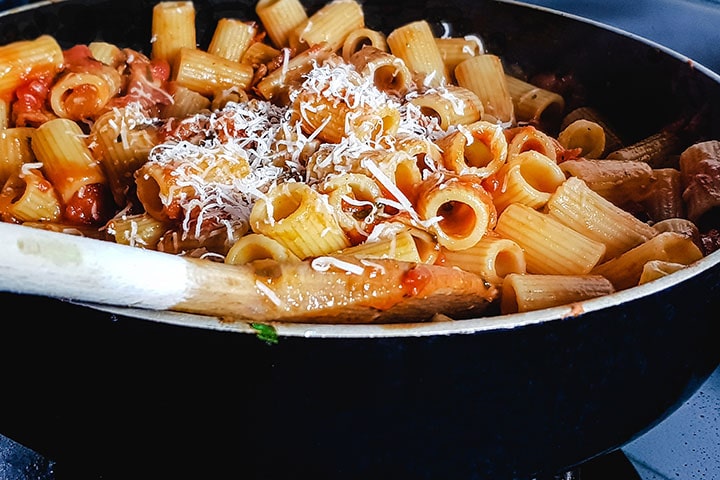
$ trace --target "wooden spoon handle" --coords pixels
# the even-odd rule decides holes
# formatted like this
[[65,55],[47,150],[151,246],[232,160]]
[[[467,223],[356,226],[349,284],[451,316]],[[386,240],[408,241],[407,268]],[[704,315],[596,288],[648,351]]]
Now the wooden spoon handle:
[[72,235],[4,223],[0,223],[0,238],[4,249],[0,259],[0,290],[12,292],[41,295],[107,304],[166,310],[184,299],[186,292],[188,262],[180,257]]

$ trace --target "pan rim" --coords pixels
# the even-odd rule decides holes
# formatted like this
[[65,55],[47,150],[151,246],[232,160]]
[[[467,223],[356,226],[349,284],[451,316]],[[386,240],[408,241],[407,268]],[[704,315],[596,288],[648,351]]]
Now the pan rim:
[[[590,313],[641,300],[683,283],[713,268],[720,268],[720,251],[716,251],[681,270],[650,282],[603,296],[571,304],[526,312],[447,321],[382,324],[337,324],[286,322],[262,322],[274,328],[278,337],[324,338],[333,339],[423,337],[474,334],[522,328],[547,323],[579,319]],[[67,300],[74,304],[116,315],[170,324],[178,326],[257,335],[256,323],[245,321],[227,321],[217,317],[165,310],[152,310]]]

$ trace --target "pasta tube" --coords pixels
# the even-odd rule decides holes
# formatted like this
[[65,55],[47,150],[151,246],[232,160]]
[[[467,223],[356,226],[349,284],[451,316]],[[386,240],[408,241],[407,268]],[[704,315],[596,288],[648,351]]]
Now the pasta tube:
[[339,254],[348,255],[352,255],[361,258],[389,258],[401,261],[421,263],[421,259],[413,236],[408,230],[404,230],[396,235],[372,241],[367,241],[360,244],[343,249]]
[[620,149],[624,145],[623,141],[615,130],[604,116],[594,108],[588,107],[578,107],[565,115],[562,120],[560,127],[561,131],[574,122],[578,120],[587,120],[599,125],[603,128],[605,140],[605,148],[603,154],[609,152],[613,152]]
[[579,302],[615,292],[613,285],[605,278],[599,275],[563,275],[521,274],[511,273],[505,277],[501,292],[501,313],[506,314],[531,311]]
[[111,110],[97,118],[91,128],[89,137],[93,154],[102,165],[107,176],[110,190],[117,205],[124,205],[135,196],[135,182],[134,175],[137,169],[147,161],[148,155],[155,144],[160,143],[155,128],[148,124],[147,118],[134,107],[129,106]]
[[49,101],[53,111],[57,116],[78,121],[85,121],[98,115],[112,98],[119,94],[122,86],[122,80],[119,74],[112,68],[107,67],[99,74],[80,72],[68,72],[55,82],[50,91]]
[[559,133],[558,138],[559,143],[566,149],[572,149],[579,148],[581,151],[579,156],[594,159],[601,158],[605,149],[605,131],[601,125],[588,120],[581,119],[573,122],[566,127]]
[[207,50],[208,53],[233,61],[239,62],[247,49],[253,41],[258,29],[256,23],[252,22],[246,22],[231,18],[221,18],[218,22]]
[[617,206],[589,188],[581,179],[570,177],[560,186],[550,198],[547,205],[548,215],[588,237],[602,243],[606,246],[605,259],[615,257],[655,236],[657,232],[654,228]]
[[255,42],[248,46],[241,58],[241,62],[244,63],[255,66],[265,65],[274,59],[280,56],[281,51],[267,44],[259,42]]
[[296,98],[294,107],[299,113],[301,128],[308,135],[315,135],[318,139],[328,143],[340,143],[346,136],[353,136],[363,140],[377,139],[385,135],[390,135],[396,132],[400,123],[400,115],[398,110],[387,104],[379,105],[360,104],[351,106],[345,101],[334,98],[328,98],[325,94],[302,89]]
[[111,43],[99,41],[88,43],[88,48],[93,58],[110,67],[117,68],[121,66],[127,59],[125,53],[117,46]]
[[605,245],[587,237],[560,222],[554,218],[521,204],[510,204],[499,216],[495,230],[498,235],[512,240],[519,244],[525,252],[528,273],[566,275],[586,275],[602,260],[606,249]]
[[688,265],[703,257],[702,252],[692,240],[684,235],[673,232],[664,232],[635,247],[619,256],[601,264],[594,268],[592,273],[604,276],[610,280],[616,289],[620,290],[638,285],[644,265],[649,261],[656,260]]
[[385,35],[382,32],[368,28],[361,28],[350,32],[343,43],[341,54],[344,60],[348,61],[358,52],[364,48],[368,47],[381,52],[387,52],[388,48]]
[[475,176],[467,176],[455,177],[439,182],[437,177],[431,177],[423,182],[418,188],[416,209],[419,216],[424,220],[438,219],[430,224],[429,230],[435,234],[440,245],[450,250],[461,250],[469,248],[475,244],[494,226],[496,219],[495,207],[490,196],[483,188]]
[[292,261],[299,261],[299,258],[277,240],[262,234],[250,233],[243,236],[235,242],[228,252],[224,260],[225,264],[242,265],[258,260],[274,260],[279,262]]
[[699,229],[695,223],[685,218],[669,218],[653,224],[653,228],[659,233],[668,232],[673,232],[681,234],[692,240],[697,246],[702,248],[702,242]]
[[33,163],[35,158],[30,145],[33,129],[30,127],[15,127],[13,128],[0,129],[0,187],[14,174],[19,174],[21,166],[25,163]]
[[28,72],[34,72],[38,74],[47,73],[51,75],[59,71],[63,63],[63,52],[60,46],[54,38],[48,35],[42,35],[33,40],[22,40],[0,46],[0,97],[5,98],[15,91],[26,79]]
[[466,88],[477,94],[483,105],[483,119],[493,123],[498,122],[511,124],[515,122],[515,116],[513,99],[509,90],[507,79],[501,60],[497,55],[487,54],[472,57],[460,63],[454,71],[458,85]]
[[9,178],[0,192],[0,217],[5,221],[11,222],[58,221],[62,214],[61,206],[57,193],[50,182],[45,178],[39,168],[39,164],[26,164],[22,171]]
[[480,120],[483,110],[482,103],[475,93],[465,88],[449,85],[444,87],[427,91],[411,99],[410,103],[419,107],[424,115],[437,118],[441,128],[446,131],[451,125],[461,125],[470,124]]
[[302,4],[299,0],[260,0],[256,3],[255,10],[263,26],[274,46],[280,48],[289,46],[289,37],[292,32],[307,19],[307,14]]
[[504,130],[508,140],[508,159],[527,151],[535,151],[554,161],[557,161],[557,152],[554,140],[548,135],[535,127],[530,125]]
[[293,86],[298,87],[303,82],[303,76],[311,71],[316,63],[321,63],[328,57],[331,52],[327,45],[323,44],[306,50],[289,59],[289,51],[285,50],[287,56],[284,60],[282,66],[273,70],[255,85],[257,92],[265,99],[277,104],[289,104],[288,93]]
[[310,188],[307,184],[296,182],[286,182],[273,187],[264,198],[260,198],[253,207],[249,219],[253,232],[267,235],[280,243],[301,259],[333,253],[349,246],[350,242],[335,218],[326,196]]
[[230,60],[193,48],[180,48],[176,55],[177,59],[174,78],[178,84],[207,96],[212,96],[225,89],[233,88],[246,89],[251,83],[254,72],[252,66]]
[[486,235],[474,245],[466,249],[460,250],[450,250],[443,247],[441,255],[443,264],[455,266],[470,272],[476,273],[490,283],[496,285],[501,285],[505,277],[511,273],[526,273],[525,255],[521,247],[515,241],[490,235]]
[[496,180],[500,187],[491,191],[496,208],[499,213],[512,203],[521,203],[535,209],[539,209],[547,203],[551,196],[565,180],[565,175],[556,163],[546,156],[535,151],[529,150],[514,157],[500,169],[496,175]]
[[507,141],[501,127],[483,120],[464,126],[460,126],[457,131],[451,133],[440,139],[436,143],[442,152],[442,160],[445,167],[458,174],[474,174],[481,178],[485,178],[497,172],[507,159]]
[[182,48],[196,49],[195,7],[192,1],[181,0],[177,1],[170,0],[159,2],[153,7],[151,28],[152,38],[152,49],[151,56],[153,60],[165,60],[172,68],[175,64]]
[[93,223],[105,221],[112,202],[107,197],[109,192],[107,178],[101,166],[94,158],[84,139],[85,135],[78,124],[72,120],[59,118],[45,122],[33,131],[32,148],[38,160],[43,163],[43,172],[56,189],[65,208],[65,214],[79,223]]
[[482,41],[477,36],[470,35],[463,37],[450,37],[436,38],[435,41],[450,76],[454,77],[454,71],[456,66],[463,61],[475,56],[480,55],[485,53]]
[[328,201],[334,210],[339,224],[350,238],[366,237],[366,225],[373,222],[378,209],[375,201],[383,195],[380,186],[368,174],[347,172],[329,176],[320,186],[320,191],[328,195]]
[[542,125],[545,129],[550,125],[556,125],[558,122],[565,108],[565,102],[563,97],[557,93],[541,88],[510,75],[506,75],[506,82],[509,94],[512,99],[514,114],[517,121],[527,122],[533,125]]
[[108,222],[107,227],[108,233],[112,235],[117,243],[141,248],[145,248],[155,250],[163,235],[168,231],[170,227],[168,223],[158,220],[146,213],[141,214],[117,217]]
[[644,264],[642,270],[638,283],[640,285],[676,272],[687,267],[687,265],[671,262],[659,260],[650,260]]
[[405,63],[395,56],[372,46],[365,46],[347,60],[364,76],[372,78],[375,85],[379,90],[390,95],[403,96],[414,87],[412,75]]
[[448,74],[441,54],[430,26],[426,21],[421,20],[406,24],[395,29],[387,36],[387,43],[392,54],[402,59],[414,76],[415,82],[426,87],[436,87],[447,83]]
[[249,160],[226,148],[207,150],[188,148],[177,157],[164,160],[150,160],[138,168],[135,174],[137,196],[148,214],[161,221],[180,220],[187,214],[186,209],[193,210],[193,201],[205,194],[206,190],[211,190],[230,185],[236,180],[247,176],[250,171]]
[[317,45],[326,44],[333,51],[339,51],[348,35],[352,32],[365,27],[364,13],[360,4],[354,0],[333,0],[322,7],[301,24],[297,26],[289,37],[290,45],[300,50]]
[[193,90],[173,82],[168,87],[168,93],[172,96],[173,102],[163,105],[160,109],[160,114],[162,118],[170,118],[174,117],[181,118],[187,117],[198,113],[205,109],[208,109],[211,105],[211,100],[205,96]]

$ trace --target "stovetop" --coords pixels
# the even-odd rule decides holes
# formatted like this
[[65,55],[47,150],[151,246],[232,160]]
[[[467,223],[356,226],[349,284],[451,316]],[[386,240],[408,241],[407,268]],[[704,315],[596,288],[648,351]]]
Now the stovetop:
[[[720,368],[718,368],[693,396],[671,415],[648,432],[626,445],[622,449],[589,461],[575,470],[553,480],[709,480],[720,479]],[[586,0],[524,0],[528,3],[580,16],[636,34],[680,53],[716,72],[720,72],[720,0]],[[63,468],[51,459],[47,459],[4,436],[0,434],[0,480],[61,480]],[[23,0],[0,0],[0,10],[24,3]]]

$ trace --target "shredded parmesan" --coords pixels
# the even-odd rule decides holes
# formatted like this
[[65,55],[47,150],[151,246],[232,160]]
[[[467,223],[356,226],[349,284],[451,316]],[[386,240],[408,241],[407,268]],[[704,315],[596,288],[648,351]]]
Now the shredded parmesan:
[[312,268],[317,271],[322,272],[328,271],[332,267],[334,267],[352,274],[361,275],[364,271],[364,267],[330,256],[322,256],[313,259],[311,263]]
[[277,306],[282,306],[282,302],[280,298],[276,295],[274,291],[261,281],[256,279],[255,284],[256,288],[264,295],[273,303]]

